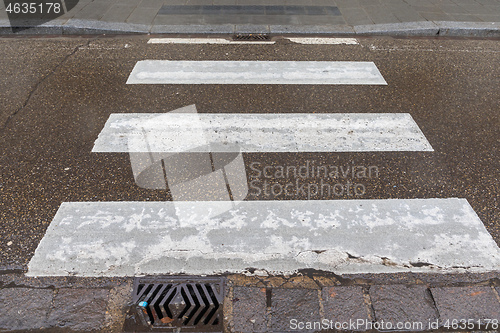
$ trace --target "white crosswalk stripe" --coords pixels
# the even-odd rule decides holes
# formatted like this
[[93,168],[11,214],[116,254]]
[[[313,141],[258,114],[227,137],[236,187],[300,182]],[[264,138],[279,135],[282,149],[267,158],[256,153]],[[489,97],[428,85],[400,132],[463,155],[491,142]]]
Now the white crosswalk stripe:
[[289,40],[295,43],[301,44],[312,45],[359,45],[359,42],[354,38],[286,38]]
[[350,152],[387,151],[434,151],[410,115],[406,113],[391,113],[357,114],[350,113],[320,114],[297,113],[291,114],[188,114],[171,112],[164,114],[111,114],[94,145],[93,152],[181,152],[185,151],[196,152],[227,152],[231,151],[254,152]]
[[[276,43],[276,41],[268,40],[270,41],[250,41],[232,40],[221,38],[151,38],[148,42],[148,44],[222,44],[226,45],[237,44],[269,44],[271,45]],[[356,38],[317,38],[303,37],[301,38],[284,38],[294,43],[309,45],[360,45]]]
[[138,62],[127,80],[127,84],[297,84],[336,85],[340,84],[351,85],[386,85],[386,82],[373,62],[342,62],[320,61],[181,61],[159,60],[146,60]]
[[148,44],[225,44],[223,45],[238,44],[270,44],[270,45],[275,44],[275,41],[234,41],[226,39],[220,38],[153,38],[148,41]]
[[[149,189],[170,189],[174,202],[71,202],[62,204],[29,264],[28,276],[129,276],[149,274],[213,274],[227,272],[243,273],[250,267],[273,273],[292,273],[305,267],[338,273],[441,272],[484,272],[500,268],[500,250],[466,199],[407,199],[240,201],[249,193],[242,152],[339,152],[434,151],[409,113],[330,113],[318,114],[300,113],[252,114],[232,113],[198,114],[194,105],[164,114],[111,114],[93,147],[93,152],[129,152],[136,185]],[[126,84],[250,84],[387,85],[374,62],[283,61],[179,61],[146,60],[137,62]],[[236,42],[216,38],[200,39],[150,39],[149,44],[232,44]],[[358,44],[356,39],[320,38],[289,38],[290,42],[302,44]],[[216,153],[235,152],[229,162],[217,162]],[[190,168],[192,160],[200,164]],[[176,154],[180,151],[199,154]]]
[[488,271],[500,266],[500,250],[468,203],[465,199],[392,199],[386,200],[280,201],[242,201],[222,215],[210,218],[205,214],[226,202],[106,202],[92,203],[78,202],[62,204],[29,265],[28,276],[67,275],[90,276],[129,276],[147,274],[185,273],[190,274],[209,274],[227,272],[242,272],[248,267],[263,269],[269,272],[290,273],[301,268],[312,268],[333,271],[337,273],[384,272]]

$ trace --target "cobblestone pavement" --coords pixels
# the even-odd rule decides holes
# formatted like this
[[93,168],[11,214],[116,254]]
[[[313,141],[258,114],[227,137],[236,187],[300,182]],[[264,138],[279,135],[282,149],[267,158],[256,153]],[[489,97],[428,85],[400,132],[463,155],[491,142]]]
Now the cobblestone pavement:
[[[405,327],[402,331],[443,330],[454,325],[456,331],[471,331],[472,324],[480,322],[484,331],[498,331],[498,321],[500,317],[500,284],[496,274],[477,274],[447,275],[435,274],[363,275],[341,276],[308,273],[293,276],[249,277],[238,275],[228,275],[224,303],[224,328],[228,332],[299,332],[341,328],[347,331]],[[0,330],[17,331],[35,330],[40,331],[68,330],[80,332],[92,331],[113,332],[122,332],[127,314],[132,304],[132,279],[62,278],[28,278],[18,274],[0,275]]]

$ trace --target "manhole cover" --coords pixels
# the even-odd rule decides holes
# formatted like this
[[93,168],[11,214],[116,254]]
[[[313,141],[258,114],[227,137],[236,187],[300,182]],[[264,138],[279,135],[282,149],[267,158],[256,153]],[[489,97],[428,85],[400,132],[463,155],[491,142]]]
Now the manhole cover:
[[233,36],[233,40],[236,41],[271,41],[271,36],[264,34],[238,34]]
[[134,279],[133,300],[133,305],[125,324],[125,331],[134,331],[147,329],[151,331],[166,332],[223,332],[222,314],[224,294],[224,277],[182,277],[143,277]]

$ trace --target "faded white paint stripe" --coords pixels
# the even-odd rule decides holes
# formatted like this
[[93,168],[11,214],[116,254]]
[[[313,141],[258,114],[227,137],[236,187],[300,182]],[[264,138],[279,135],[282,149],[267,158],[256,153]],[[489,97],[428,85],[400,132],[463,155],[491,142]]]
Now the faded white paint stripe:
[[127,84],[307,84],[330,85],[344,84],[357,85],[386,85],[386,82],[373,62],[339,62],[317,61],[180,61],[158,60],[146,60],[138,62],[127,80]]
[[334,152],[401,151],[433,151],[431,146],[409,113],[376,113],[372,114],[352,113],[317,114],[296,113],[278,114],[191,114],[170,112],[163,114],[111,114],[103,129],[95,142],[92,152],[205,152],[209,151],[216,152],[240,151],[247,152]]
[[[221,38],[152,38],[148,40],[148,44],[227,44],[225,45],[234,44],[275,44],[275,41],[238,41]],[[307,37],[303,38],[284,38],[295,43],[309,45],[359,45],[358,39],[352,38],[310,38]]]
[[234,41],[221,38],[153,38],[148,41],[148,44],[275,44],[275,41]]
[[286,38],[294,43],[305,44],[328,45],[359,45],[359,42],[354,38]]
[[130,276],[146,274],[212,274],[224,272],[244,272],[247,266],[276,273],[290,273],[303,268],[321,269],[338,273],[425,272],[453,272],[462,271],[479,272],[500,270],[500,250],[474,211],[465,199],[392,199],[386,200],[284,201],[242,201],[227,212],[208,219],[206,212],[228,202],[74,202],[61,205],[29,264],[28,276]]

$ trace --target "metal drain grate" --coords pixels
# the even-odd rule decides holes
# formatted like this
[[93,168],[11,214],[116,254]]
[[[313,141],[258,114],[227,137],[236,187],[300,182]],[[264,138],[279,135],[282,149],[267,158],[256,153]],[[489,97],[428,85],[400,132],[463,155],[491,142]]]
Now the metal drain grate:
[[163,328],[170,332],[174,328],[180,328],[186,332],[222,332],[222,313],[224,293],[224,279],[220,277],[215,278],[203,277],[167,277],[163,278],[153,277],[136,278],[134,282],[133,300],[135,311],[142,324],[156,331]]
[[233,41],[271,41],[271,37],[269,35],[263,34],[239,34],[233,36]]

